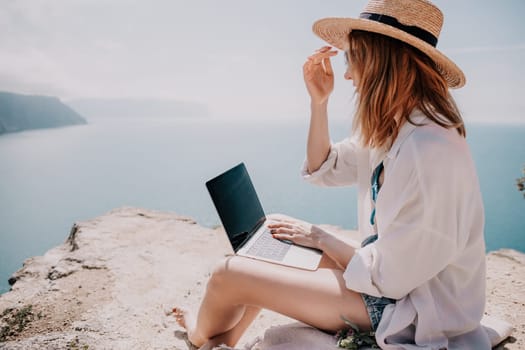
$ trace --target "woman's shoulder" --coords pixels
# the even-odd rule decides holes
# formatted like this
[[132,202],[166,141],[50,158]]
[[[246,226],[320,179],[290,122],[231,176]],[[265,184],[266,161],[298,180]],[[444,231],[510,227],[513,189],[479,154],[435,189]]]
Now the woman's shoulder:
[[406,160],[412,162],[415,167],[420,174],[426,177],[445,176],[447,177],[452,176],[467,178],[473,176],[476,172],[474,163],[466,139],[454,128],[446,128],[439,125],[427,118],[422,125],[415,127],[400,150],[400,156]]
[[407,142],[416,153],[426,157],[437,155],[447,156],[449,158],[462,157],[470,154],[465,138],[454,128],[446,128],[427,118],[423,118],[421,122],[417,125],[407,139]]

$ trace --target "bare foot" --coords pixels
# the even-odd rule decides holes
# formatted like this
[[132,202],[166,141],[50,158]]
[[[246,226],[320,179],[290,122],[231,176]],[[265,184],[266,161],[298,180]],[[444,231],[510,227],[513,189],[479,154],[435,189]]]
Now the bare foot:
[[177,308],[173,308],[173,314],[178,324],[186,330],[188,339],[192,344],[198,347],[202,346],[206,340],[198,337],[196,333],[196,319],[194,315],[188,310],[183,308],[179,308],[175,307]]

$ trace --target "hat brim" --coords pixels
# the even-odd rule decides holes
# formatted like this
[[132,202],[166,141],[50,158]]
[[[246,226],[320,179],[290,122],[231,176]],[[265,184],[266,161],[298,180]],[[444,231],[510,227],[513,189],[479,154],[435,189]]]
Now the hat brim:
[[401,30],[386,24],[366,19],[344,18],[325,18],[317,21],[313,24],[313,32],[326,42],[341,50],[346,51],[348,48],[348,35],[353,30],[360,30],[372,32],[385,35],[399,40],[405,42],[418,49],[427,55],[435,62],[438,69],[447,82],[450,88],[459,88],[465,85],[466,79],[462,71],[455,63],[433,46],[418,38]]

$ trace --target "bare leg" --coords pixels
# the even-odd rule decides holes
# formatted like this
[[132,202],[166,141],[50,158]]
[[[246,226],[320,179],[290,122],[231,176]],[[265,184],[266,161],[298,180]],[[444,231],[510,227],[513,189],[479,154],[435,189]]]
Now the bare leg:
[[[211,346],[216,346],[222,344],[229,344],[232,346],[237,343],[244,333],[249,326],[260,312],[261,308],[253,306],[246,306],[246,308],[243,316],[237,325],[230,330],[224,333],[214,337],[207,344]],[[337,268],[337,264],[329,257],[324,253],[321,262],[320,260],[319,268]]]
[[246,306],[246,308],[243,316],[236,326],[226,332],[215,337],[211,338],[209,342],[211,346],[215,346],[223,344],[233,346],[238,343],[239,340],[249,326],[257,316],[261,310],[261,307],[251,306]]
[[[259,308],[266,308],[288,316],[321,329],[329,331],[336,331],[346,326],[340,316],[344,316],[364,329],[370,329],[370,321],[360,294],[346,289],[342,275],[343,271],[333,268],[321,268],[316,271],[307,271],[235,256],[227,259],[217,268],[211,277],[194,326],[186,325],[190,341],[200,347],[209,340],[224,339],[226,344],[234,346],[242,334],[255,317]],[[256,307],[250,310],[250,305]],[[328,260],[326,266],[331,265]]]
[[[214,347],[223,344],[236,344],[249,326],[257,316],[261,310],[261,308],[253,306],[246,306],[245,311],[239,322],[231,329],[210,339],[206,344],[207,345],[206,349]],[[192,314],[190,310],[179,308],[175,308],[173,311],[179,325],[187,330],[188,338],[189,339],[192,344],[199,343],[197,339],[192,335],[193,342],[189,338],[191,334],[195,334],[195,330],[196,322],[195,315]]]

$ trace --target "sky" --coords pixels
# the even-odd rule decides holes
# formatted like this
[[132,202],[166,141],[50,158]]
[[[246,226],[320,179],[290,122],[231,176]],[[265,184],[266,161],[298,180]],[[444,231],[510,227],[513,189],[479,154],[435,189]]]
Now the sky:
[[[185,100],[207,104],[212,118],[284,120],[309,117],[309,100],[302,77],[302,66],[307,56],[325,44],[311,32],[311,25],[315,20],[325,17],[357,17],[365,5],[367,0],[147,0],[0,0],[0,91],[59,96],[64,101],[82,98],[147,98]],[[525,122],[525,101],[522,80],[525,76],[525,25],[521,15],[525,12],[525,0],[434,0],[435,4],[444,12],[445,22],[437,47],[458,64],[466,74],[467,85],[453,93],[467,122]],[[344,66],[343,54],[333,59],[336,82],[329,108],[330,118],[349,118],[352,113],[354,90],[351,82],[343,80]]]

